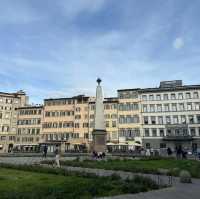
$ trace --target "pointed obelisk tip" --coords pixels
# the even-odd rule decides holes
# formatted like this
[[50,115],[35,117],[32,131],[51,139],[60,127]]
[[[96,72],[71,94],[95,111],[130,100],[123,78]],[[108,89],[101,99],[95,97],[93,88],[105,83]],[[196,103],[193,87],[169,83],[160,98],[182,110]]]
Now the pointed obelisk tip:
[[102,80],[99,78],[97,78],[97,82],[99,86]]

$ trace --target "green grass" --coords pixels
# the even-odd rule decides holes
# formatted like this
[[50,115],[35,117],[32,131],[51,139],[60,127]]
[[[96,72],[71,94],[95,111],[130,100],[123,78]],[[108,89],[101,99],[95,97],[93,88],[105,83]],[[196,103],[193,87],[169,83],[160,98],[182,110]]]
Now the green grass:
[[86,160],[82,162],[78,161],[67,161],[61,162],[61,164],[71,166],[76,166],[92,168],[97,168],[111,170],[118,170],[136,172],[147,173],[151,173],[155,174],[159,173],[161,169],[168,169],[170,174],[175,175],[173,176],[178,176],[180,171],[182,170],[186,170],[190,172],[191,176],[196,178],[200,178],[200,162],[195,160],[185,160],[165,159],[152,159],[154,160],[148,159],[144,159],[142,160],[118,160],[98,161],[94,161]]
[[159,188],[157,184],[151,180],[147,178],[141,177],[136,177],[132,180],[128,180],[122,181],[119,177],[115,176],[107,177],[99,177],[92,175],[69,173],[62,170],[48,169],[40,167],[20,166],[16,166],[17,169],[14,170],[15,166],[4,165],[0,165],[0,198],[3,199],[45,199],[45,198],[52,199],[60,199],[65,198],[69,199],[73,198],[90,198],[123,194],[128,193],[135,193],[147,191]]

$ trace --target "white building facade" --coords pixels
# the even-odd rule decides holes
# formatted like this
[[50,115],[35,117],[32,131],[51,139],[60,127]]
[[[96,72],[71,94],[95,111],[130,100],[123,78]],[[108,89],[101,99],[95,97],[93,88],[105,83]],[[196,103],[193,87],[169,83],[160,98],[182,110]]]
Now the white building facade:
[[146,148],[165,148],[169,147],[173,149],[180,146],[188,149],[195,150],[200,147],[200,85],[195,85],[183,86],[182,81],[178,80],[179,81],[161,82],[161,83],[159,88],[140,89],[141,107],[142,129],[142,134],[143,146]]

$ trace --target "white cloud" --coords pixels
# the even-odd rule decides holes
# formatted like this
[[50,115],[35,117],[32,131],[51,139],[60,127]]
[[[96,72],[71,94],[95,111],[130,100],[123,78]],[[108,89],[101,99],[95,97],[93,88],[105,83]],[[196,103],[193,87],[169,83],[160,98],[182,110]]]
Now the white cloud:
[[62,14],[66,16],[70,19],[74,18],[75,17],[80,13],[84,11],[88,12],[93,13],[98,11],[103,7],[105,0],[66,0],[61,0],[57,2],[60,7],[62,12],[64,13]]
[[183,48],[184,45],[184,41],[182,37],[179,37],[175,39],[173,43],[173,47],[176,49],[179,49]]

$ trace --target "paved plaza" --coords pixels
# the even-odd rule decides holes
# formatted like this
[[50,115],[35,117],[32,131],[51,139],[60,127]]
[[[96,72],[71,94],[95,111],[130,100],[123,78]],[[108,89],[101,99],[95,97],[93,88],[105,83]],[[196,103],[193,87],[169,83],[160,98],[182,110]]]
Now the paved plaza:
[[[61,167],[69,171],[75,171],[82,172],[91,173],[95,174],[99,176],[110,176],[114,174],[118,174],[121,178],[126,179],[127,177],[132,178],[136,175],[141,175],[147,177],[149,177],[155,181],[161,184],[165,184],[167,185],[172,183],[172,187],[167,188],[149,192],[136,194],[129,194],[120,196],[108,197],[103,197],[106,199],[199,199],[200,191],[200,180],[198,179],[192,179],[192,184],[187,184],[179,183],[179,178],[175,177],[173,177],[171,182],[168,176],[162,176],[147,174],[143,174],[120,171],[115,171],[100,169],[84,168],[78,167],[73,167],[65,166]],[[50,157],[45,158],[41,157],[0,157],[0,163],[19,164],[25,164],[29,165],[36,164],[45,159],[47,160],[51,160],[54,158]],[[76,158],[77,157],[63,157],[62,160],[72,160]],[[49,165],[45,165],[43,166],[47,166]]]

